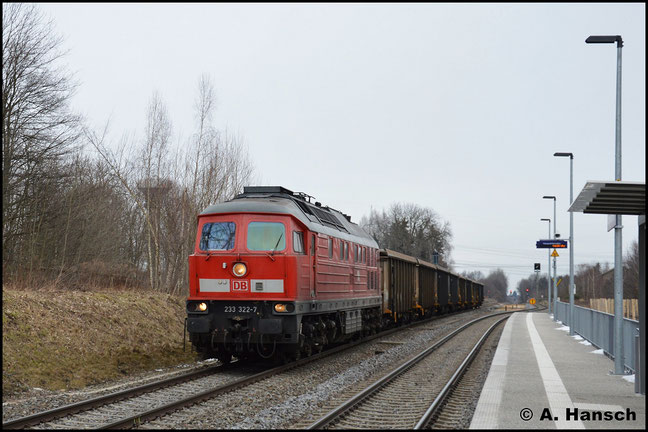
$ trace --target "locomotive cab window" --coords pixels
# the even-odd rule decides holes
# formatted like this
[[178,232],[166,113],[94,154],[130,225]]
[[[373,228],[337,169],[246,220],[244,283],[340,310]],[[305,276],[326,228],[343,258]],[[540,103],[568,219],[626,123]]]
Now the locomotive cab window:
[[223,250],[230,250],[234,248],[236,227],[234,222],[210,222],[203,225],[201,232],[201,236],[199,248],[204,251]]
[[250,222],[248,226],[247,239],[247,249],[254,251],[280,251],[286,249],[285,228],[282,223],[272,222]]
[[293,249],[295,253],[301,254],[305,254],[304,248],[303,237],[303,233],[301,232],[294,231],[293,234]]
[[333,240],[334,239],[330,238],[328,240],[328,257],[331,258],[333,257]]

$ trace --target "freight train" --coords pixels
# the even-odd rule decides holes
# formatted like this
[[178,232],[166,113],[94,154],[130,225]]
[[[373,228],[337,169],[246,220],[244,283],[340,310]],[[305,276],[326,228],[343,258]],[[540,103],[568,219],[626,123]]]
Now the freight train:
[[244,192],[230,201],[210,206],[199,215],[194,254],[189,257],[189,296],[186,303],[187,310],[186,329],[193,347],[206,358],[215,357],[226,363],[234,356],[240,359],[257,358],[289,361],[321,351],[325,347],[352,339],[359,339],[387,328],[434,315],[479,307],[483,300],[483,285],[429,262],[379,247],[375,240],[345,214],[316,202],[308,195],[273,186],[244,187]]

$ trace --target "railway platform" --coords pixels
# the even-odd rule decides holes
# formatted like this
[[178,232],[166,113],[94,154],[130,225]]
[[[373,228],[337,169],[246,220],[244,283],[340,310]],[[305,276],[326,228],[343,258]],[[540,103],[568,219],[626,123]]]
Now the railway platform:
[[634,394],[634,383],[621,376],[613,374],[615,362],[579,336],[570,336],[567,327],[553,321],[546,312],[519,312],[512,315],[505,325],[487,378],[470,425],[472,429],[645,429],[645,395]]

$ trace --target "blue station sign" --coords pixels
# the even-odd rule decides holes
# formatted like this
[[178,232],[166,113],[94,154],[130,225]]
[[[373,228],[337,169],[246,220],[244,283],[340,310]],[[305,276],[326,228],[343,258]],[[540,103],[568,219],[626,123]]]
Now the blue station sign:
[[555,240],[549,239],[547,240],[540,240],[536,242],[536,248],[567,248],[568,246],[568,241],[566,240]]

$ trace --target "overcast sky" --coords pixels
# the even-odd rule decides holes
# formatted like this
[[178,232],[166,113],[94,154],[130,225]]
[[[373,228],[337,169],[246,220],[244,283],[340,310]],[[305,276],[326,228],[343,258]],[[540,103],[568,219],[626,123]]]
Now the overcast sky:
[[[318,201],[349,214],[356,223],[373,208],[381,211],[395,202],[412,203],[432,209],[452,227],[455,269],[489,271],[500,266],[507,274],[510,290],[533,272],[533,262],[541,262],[543,274],[547,265],[547,249],[535,249],[536,240],[547,237],[548,225],[539,218],[553,218],[553,202],[542,195],[557,195],[557,229],[562,238],[569,238],[569,159],[552,157],[554,152],[574,152],[574,198],[589,180],[614,180],[616,45],[587,45],[584,40],[591,35],[619,35],[623,36],[622,107],[623,180],[645,182],[645,4],[467,4],[46,4],[39,5],[63,36],[69,65],[80,84],[72,106],[99,129],[109,118],[113,138],[126,133],[142,137],[149,100],[155,91],[163,97],[173,123],[174,141],[181,144],[193,130],[193,107],[200,75],[211,76],[217,95],[217,126],[239,135],[250,153],[259,184],[278,185],[314,196]],[[606,231],[607,216],[574,214],[575,264],[614,261],[614,233]],[[637,238],[637,216],[623,216],[623,251]],[[569,253],[559,250],[558,274],[569,273]]]

